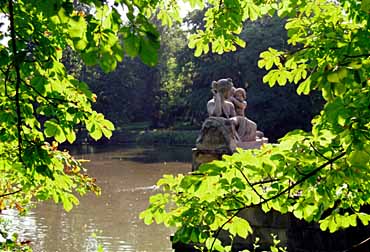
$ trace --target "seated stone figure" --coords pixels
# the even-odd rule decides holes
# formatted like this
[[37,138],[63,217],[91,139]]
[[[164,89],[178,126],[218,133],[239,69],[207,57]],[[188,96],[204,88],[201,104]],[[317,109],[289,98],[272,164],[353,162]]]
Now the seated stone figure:
[[257,127],[256,123],[250,120],[243,115],[237,115],[234,104],[231,101],[230,102],[233,90],[233,85],[232,81],[229,77],[228,79],[221,79],[217,81],[212,82],[212,91],[214,96],[207,104],[207,109],[209,116],[222,117],[229,119],[233,122],[235,132],[234,134],[237,142],[241,142],[256,141],[256,137]]
[[[231,78],[212,81],[212,88],[213,98],[207,102],[207,109],[209,116],[204,122],[201,130],[196,142],[196,148],[193,149],[193,158],[192,171],[197,170],[200,164],[207,163],[213,160],[220,160],[224,154],[232,154],[237,147],[247,149],[260,148],[263,143],[267,143],[268,138],[262,138],[263,134],[258,138],[257,124],[245,117],[244,112],[246,107],[245,94],[243,97],[236,95],[235,99],[239,99],[239,102],[234,105],[232,96],[234,87]],[[236,110],[237,105],[239,110]]]
[[236,115],[234,104],[228,100],[232,93],[233,85],[232,81],[229,77],[228,79],[221,79],[218,81],[213,81],[211,90],[213,94],[213,98],[207,102],[207,109],[209,116],[229,118],[235,117]]

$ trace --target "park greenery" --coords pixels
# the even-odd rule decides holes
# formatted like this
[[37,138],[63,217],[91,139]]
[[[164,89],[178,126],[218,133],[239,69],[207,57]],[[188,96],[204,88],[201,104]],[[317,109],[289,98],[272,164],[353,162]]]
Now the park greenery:
[[[267,16],[259,20],[246,22],[240,36],[249,42],[247,48],[223,54],[206,54],[199,57],[194,57],[194,51],[188,47],[186,37],[204,26],[203,16],[207,9],[193,11],[185,18],[183,25],[175,24],[171,27],[159,27],[161,42],[158,58],[158,64],[151,68],[144,64],[137,58],[132,59],[126,58],[113,73],[106,74],[97,68],[89,68],[83,67],[76,71],[81,64],[73,64],[72,68],[80,79],[88,83],[98,98],[93,107],[101,112],[115,124],[117,128],[111,142],[125,142],[130,141],[131,137],[125,129],[142,122],[147,122],[146,130],[161,128],[168,129],[182,133],[186,136],[188,130],[199,130],[203,121],[207,116],[206,106],[207,102],[211,98],[210,85],[211,81],[230,76],[237,87],[245,87],[248,82],[248,103],[247,116],[257,122],[260,129],[274,142],[289,131],[298,128],[310,131],[310,121],[322,108],[323,100],[318,92],[305,96],[298,96],[295,84],[289,84],[283,87],[277,86],[271,88],[263,84],[262,80],[267,71],[258,68],[257,63],[260,53],[271,47],[284,51],[290,47],[286,42],[287,36],[284,26],[286,21],[275,16]],[[158,136],[155,141],[165,143],[166,139],[162,138],[157,134],[145,135],[149,137]],[[139,131],[143,127],[139,127],[135,130]]]
[[[323,230],[328,229],[333,232],[339,229],[357,225],[359,221],[367,226],[370,216],[362,209],[370,203],[370,102],[369,57],[370,5],[368,0],[341,0],[335,1],[313,0],[210,0],[205,3],[200,0],[187,1],[192,7],[205,8],[189,18],[189,47],[195,50],[192,57],[183,43],[187,33],[177,32],[175,37],[165,25],[181,29],[173,23],[179,21],[179,1],[115,0],[112,4],[96,0],[71,1],[0,0],[0,10],[3,23],[10,23],[1,37],[5,42],[0,45],[0,157],[0,210],[15,208],[23,214],[32,202],[51,199],[68,210],[78,203],[77,195],[92,191],[99,195],[100,189],[78,161],[59,146],[66,142],[75,143],[77,131],[86,130],[92,139],[111,138],[114,125],[92,107],[98,98],[91,92],[87,83],[102,75],[101,71],[87,67],[97,66],[104,72],[111,72],[118,67],[129,73],[128,67],[141,66],[137,58],[150,67],[158,64],[158,68],[148,68],[145,81],[139,76],[131,75],[152,93],[152,100],[145,100],[137,91],[137,98],[126,101],[143,105],[154,105],[163,112],[166,106],[174,108],[186,96],[192,104],[205,94],[205,88],[215,76],[204,77],[207,71],[202,62],[225,63],[219,54],[227,51],[230,63],[239,58],[238,66],[231,65],[241,86],[246,81],[243,66],[253,55],[237,54],[237,49],[246,46],[245,39],[270,21],[273,26],[281,21],[287,31],[286,39],[279,45],[274,44],[259,55],[258,66],[267,70],[262,80],[269,85],[288,86],[289,92],[296,90],[291,84],[297,84],[297,92],[302,95],[321,94],[324,100],[322,111],[312,120],[312,130],[290,132],[275,145],[266,145],[260,150],[247,151],[243,150],[222,160],[201,166],[199,170],[189,175],[165,176],[157,183],[164,190],[150,199],[151,205],[140,215],[147,224],[155,222],[177,227],[174,239],[185,243],[193,242],[209,250],[228,251],[230,246],[223,247],[218,236],[222,229],[229,231],[230,235],[245,237],[253,232],[247,220],[237,217],[238,212],[251,207],[260,207],[265,211],[291,212],[298,218],[318,222]],[[2,250],[14,250],[23,244],[11,237],[0,244]],[[202,117],[198,106],[189,113],[197,120]],[[156,112],[151,114],[154,122],[165,115]],[[117,82],[135,87],[135,82],[125,83],[118,81],[122,76],[116,74]],[[168,103],[160,99],[163,93],[168,95]],[[160,34],[165,43],[166,47],[160,47]],[[157,88],[149,88],[153,79]],[[190,114],[179,106],[184,115]],[[131,64],[119,64],[122,60]]]
[[[73,52],[80,56],[86,65],[98,65],[106,72],[114,70],[118,62],[122,61],[124,55],[137,56],[146,64],[153,65],[157,62],[157,50],[159,46],[158,32],[148,18],[157,10],[158,1],[117,2],[115,8],[101,1],[88,0],[84,1],[42,1],[0,0],[1,24],[6,27],[1,34],[0,57],[1,100],[0,107],[0,211],[14,207],[21,213],[25,212],[32,202],[52,199],[57,203],[61,203],[67,212],[79,203],[76,194],[84,194],[89,191],[99,194],[101,189],[95,184],[95,179],[88,176],[80,161],[75,159],[66,151],[60,148],[60,144],[67,142],[72,143],[76,140],[76,131],[82,127],[87,130],[91,138],[98,140],[104,136],[110,139],[114,125],[101,114],[92,109],[92,103],[96,101],[96,95],[92,93],[86,83],[75,78],[62,62],[63,53]],[[12,251],[23,244],[8,236],[6,232],[1,232],[2,239],[0,245],[2,251]],[[128,10],[124,21],[118,13],[118,8],[124,5]],[[164,6],[161,16],[169,17]]]
[[202,165],[198,170],[188,175],[166,175],[157,182],[163,192],[150,197],[150,206],[141,215],[145,223],[149,224],[153,221],[177,228],[173,242],[192,243],[209,251],[231,251],[232,246],[221,242],[219,235],[224,229],[233,238],[237,236],[244,238],[252,234],[253,230],[246,219],[241,218],[237,215],[245,209],[259,207],[266,212],[273,210],[283,213],[292,213],[296,218],[311,222],[319,223],[321,229],[332,232],[360,224],[368,225],[370,216],[364,209],[370,202],[369,180],[370,170],[370,83],[369,75],[370,63],[370,45],[368,41],[370,30],[370,5],[368,1],[332,1],[318,0],[296,1],[287,0],[279,1],[210,1],[211,6],[205,14],[205,28],[190,36],[189,46],[195,49],[195,57],[210,51],[217,53],[236,50],[237,46],[243,47],[245,43],[239,38],[245,19],[256,20],[266,15],[276,15],[287,20],[285,26],[287,31],[289,48],[282,50],[271,48],[261,53],[258,66],[268,71],[262,80],[270,86],[294,83],[298,85],[297,94],[306,95],[316,90],[320,91],[325,102],[323,109],[312,121],[312,131],[294,130],[279,140],[279,144],[266,144],[259,150],[240,150],[231,156],[224,156],[223,159]]

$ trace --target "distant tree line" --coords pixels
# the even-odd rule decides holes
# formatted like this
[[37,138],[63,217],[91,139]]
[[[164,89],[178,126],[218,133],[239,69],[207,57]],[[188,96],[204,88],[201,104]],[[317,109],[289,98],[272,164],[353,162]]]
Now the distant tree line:
[[257,63],[260,53],[270,47],[282,50],[288,50],[286,29],[284,29],[285,21],[275,17],[267,17],[261,20],[247,23],[242,33],[242,38],[248,42],[246,48],[221,55],[215,54],[209,54],[195,57],[193,50],[188,47],[186,38],[189,32],[202,28],[204,11],[191,12],[185,20],[184,24],[178,24],[171,27],[162,27],[157,23],[161,36],[161,45],[158,66],[150,67],[144,64],[137,58],[128,57],[118,65],[114,73],[106,74],[97,68],[88,68],[73,57],[66,57],[70,65],[70,70],[77,75],[80,79],[89,83],[97,98],[94,108],[103,113],[119,127],[131,122],[149,121],[152,128],[161,128],[182,127],[199,128],[203,120],[207,117],[206,104],[211,97],[210,86],[212,80],[228,77],[232,78],[236,86],[246,88],[248,105],[247,116],[257,122],[258,126],[273,142],[289,131],[296,128],[309,130],[311,126],[310,122],[313,117],[322,108],[322,101],[320,95],[301,96],[297,95],[295,84],[271,88],[261,82],[266,71],[258,68]]

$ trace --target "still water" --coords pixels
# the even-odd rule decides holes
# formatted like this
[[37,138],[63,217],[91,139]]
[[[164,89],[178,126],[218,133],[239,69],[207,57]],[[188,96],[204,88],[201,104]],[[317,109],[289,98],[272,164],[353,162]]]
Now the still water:
[[137,147],[125,148],[103,148],[97,149],[86,145],[83,150],[75,150],[76,157],[91,160],[86,166],[91,176],[95,177],[102,189],[102,194],[99,198],[91,194],[85,196],[80,199],[80,204],[67,214],[60,205],[56,205],[51,202],[42,202],[25,217],[14,217],[12,212],[7,212],[8,218],[11,219],[24,238],[32,241],[32,246],[35,252],[96,252],[96,241],[90,237],[93,232],[97,233],[97,239],[104,247],[107,252],[129,251],[142,252],[161,252],[172,251],[169,239],[171,231],[160,225],[146,226],[138,217],[139,213],[147,207],[149,196],[156,192],[155,182],[164,174],[172,174],[185,173],[191,171],[191,148],[178,147],[174,148],[141,148]]

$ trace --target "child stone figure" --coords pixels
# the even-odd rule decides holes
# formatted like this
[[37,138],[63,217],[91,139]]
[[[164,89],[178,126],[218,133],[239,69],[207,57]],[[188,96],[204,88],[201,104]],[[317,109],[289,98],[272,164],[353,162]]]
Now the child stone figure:
[[233,96],[230,97],[230,99],[233,103],[235,107],[236,115],[239,116],[245,116],[245,111],[247,107],[246,96],[246,91],[242,88],[237,88],[233,90]]
[[[246,93],[245,89],[241,88],[234,88],[232,91],[232,96],[230,96],[229,100],[234,104],[236,115],[237,116],[245,117],[245,111],[247,107],[246,94]],[[264,136],[263,132],[256,130],[256,137],[259,138],[263,138]],[[252,121],[251,121],[248,119],[251,123],[255,123]],[[248,125],[247,129],[251,126],[249,125]],[[252,130],[254,131],[254,126]]]

